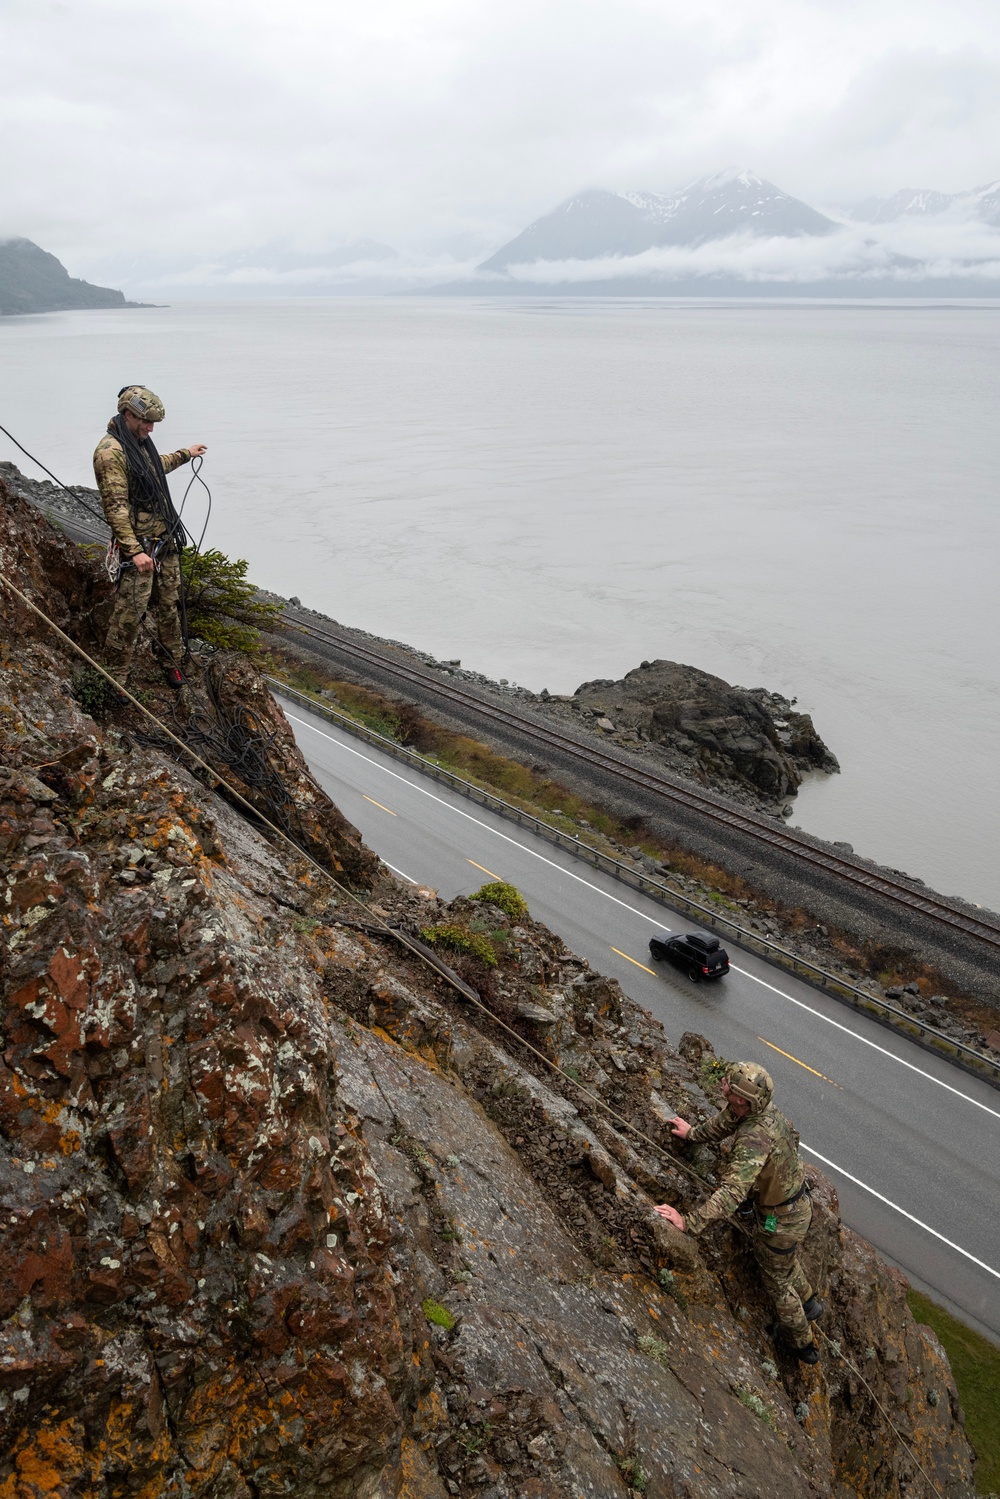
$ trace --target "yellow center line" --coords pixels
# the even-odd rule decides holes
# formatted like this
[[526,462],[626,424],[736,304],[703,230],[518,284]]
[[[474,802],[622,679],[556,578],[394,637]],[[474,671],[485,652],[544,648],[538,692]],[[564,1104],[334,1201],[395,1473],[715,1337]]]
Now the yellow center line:
[[476,868],[487,874],[495,881],[501,882],[501,877],[495,874],[473,860],[467,858],[467,861]]
[[656,972],[617,948],[611,947],[611,951],[622,957],[626,960],[653,976],[657,976]]
[[363,798],[387,813],[395,817],[399,815],[367,795],[363,794]]
[[834,1086],[843,1089],[841,1085],[815,1069],[806,1064],[762,1037],[757,1037],[760,1042],[790,1060],[811,1073]]

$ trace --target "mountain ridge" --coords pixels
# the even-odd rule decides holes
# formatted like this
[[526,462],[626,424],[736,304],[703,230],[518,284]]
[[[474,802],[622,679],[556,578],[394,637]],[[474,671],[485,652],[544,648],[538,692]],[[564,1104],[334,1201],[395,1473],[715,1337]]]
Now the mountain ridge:
[[127,302],[122,291],[94,285],[84,280],[72,278],[58,259],[27,238],[14,237],[0,240],[0,316],[83,309],[126,307],[140,305]]
[[729,169],[694,181],[672,196],[645,192],[615,193],[597,187],[575,195],[533,222],[479,265],[478,271],[505,271],[509,266],[541,259],[590,259],[605,255],[635,254],[661,246],[696,246],[740,232],[757,236],[798,237],[833,233],[836,222],[748,170]]
[[870,197],[852,209],[852,218],[857,221],[875,224],[893,222],[902,218],[920,216],[924,217],[954,212],[960,217],[979,220],[992,227],[1000,228],[1000,178],[970,190],[949,194],[932,189],[903,189],[884,198]]

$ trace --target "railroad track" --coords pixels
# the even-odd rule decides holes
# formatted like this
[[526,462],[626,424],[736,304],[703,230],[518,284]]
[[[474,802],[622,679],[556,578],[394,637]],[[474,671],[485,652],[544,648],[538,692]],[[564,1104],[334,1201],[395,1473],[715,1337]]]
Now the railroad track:
[[588,746],[555,728],[539,724],[428,672],[314,622],[295,609],[287,608],[284,619],[295,628],[331,646],[344,655],[388,675],[404,685],[417,686],[539,744],[635,786],[731,832],[736,832],[766,847],[949,928],[957,934],[973,938],[1000,954],[1000,926],[971,916],[937,897],[919,892],[887,875],[868,870],[833,852],[818,849],[783,826],[775,825],[752,813],[723,805],[693,787],[682,787],[660,775],[635,766],[597,746]]

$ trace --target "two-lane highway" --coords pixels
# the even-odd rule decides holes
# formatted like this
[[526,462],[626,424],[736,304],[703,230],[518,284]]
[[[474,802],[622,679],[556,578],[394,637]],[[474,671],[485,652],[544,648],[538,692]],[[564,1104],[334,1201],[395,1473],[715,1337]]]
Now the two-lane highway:
[[675,970],[651,961],[647,943],[655,931],[688,929],[691,923],[550,845],[287,701],[284,708],[316,778],[389,866],[406,878],[431,885],[447,898],[470,892],[491,877],[511,880],[527,898],[532,913],[596,968],[617,978],[630,996],[661,1020],[674,1042],[688,1028],[708,1035],[720,1055],[762,1061],[774,1076],[780,1106],[800,1127],[804,1151],[837,1182],[844,1220],[958,1313],[1000,1340],[1000,1251],[996,1223],[1000,1199],[1000,1093],[731,944],[732,973],[716,985],[695,985]]

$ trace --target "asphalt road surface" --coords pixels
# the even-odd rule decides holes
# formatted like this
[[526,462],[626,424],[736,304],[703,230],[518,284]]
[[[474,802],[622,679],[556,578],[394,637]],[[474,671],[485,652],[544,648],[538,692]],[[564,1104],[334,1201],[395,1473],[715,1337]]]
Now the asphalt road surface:
[[692,923],[609,877],[343,732],[285,700],[285,710],[312,772],[368,843],[397,874],[437,889],[444,898],[470,893],[492,877],[511,881],[523,893],[535,918],[545,923],[594,968],[618,979],[627,993],[660,1020],[674,1043],[686,1029],[704,1033],[723,1057],[761,1061],[775,1079],[777,1102],[801,1131],[803,1153],[831,1176],[839,1190],[843,1219],[954,1313],[1000,1342],[1000,1092],[730,943],[731,973],[716,984],[695,984],[671,966],[652,962],[647,945],[655,932],[689,930]]

